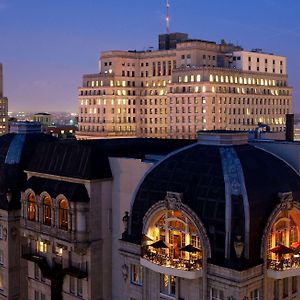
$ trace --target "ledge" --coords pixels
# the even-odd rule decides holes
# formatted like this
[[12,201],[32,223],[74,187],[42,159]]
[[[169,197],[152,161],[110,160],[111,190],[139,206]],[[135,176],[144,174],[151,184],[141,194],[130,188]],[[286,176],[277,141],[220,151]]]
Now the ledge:
[[293,269],[288,269],[280,271],[273,270],[269,269],[267,271],[267,276],[270,278],[277,279],[281,279],[289,277],[300,276],[300,268],[295,268]]
[[203,270],[188,271],[177,269],[175,268],[162,266],[154,263],[146,259],[142,258],[140,258],[140,264],[145,267],[155,272],[156,272],[172,276],[174,276],[187,279],[195,279],[199,278],[203,276]]

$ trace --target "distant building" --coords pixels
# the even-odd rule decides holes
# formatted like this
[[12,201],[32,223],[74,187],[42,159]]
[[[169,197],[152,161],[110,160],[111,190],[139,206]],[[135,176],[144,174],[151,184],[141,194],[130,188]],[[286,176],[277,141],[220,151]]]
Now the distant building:
[[186,138],[196,138],[198,130],[254,130],[259,123],[269,124],[271,132],[285,132],[285,115],[292,112],[292,89],[289,85],[286,70],[286,57],[265,53],[259,49],[245,51],[240,47],[223,41],[219,44],[208,41],[188,39],[187,34],[177,33],[159,35],[159,50],[135,51],[108,51],[101,53],[100,62],[100,73],[84,75],[82,85],[79,89],[79,129],[77,133],[77,138],[132,137]]
[[58,138],[69,139],[75,139],[75,133],[77,129],[77,127],[73,125],[50,125],[52,126],[48,126],[45,133],[46,133]]
[[8,132],[8,100],[5,96],[4,98],[3,87],[3,68],[1,63],[0,65],[0,135],[4,134]]
[[41,128],[41,124],[38,122],[11,122],[9,123],[10,131],[8,132],[12,133],[23,134],[36,133],[40,133],[42,132]]
[[47,127],[47,126],[51,125],[52,121],[52,115],[48,113],[37,113],[33,115],[33,121],[36,122],[40,122],[43,127]]

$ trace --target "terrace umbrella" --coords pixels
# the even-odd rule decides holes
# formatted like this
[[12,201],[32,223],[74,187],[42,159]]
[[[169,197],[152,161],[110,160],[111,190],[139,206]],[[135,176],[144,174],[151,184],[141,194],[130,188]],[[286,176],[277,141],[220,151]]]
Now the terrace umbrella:
[[145,243],[146,242],[153,241],[153,239],[149,237],[148,236],[143,234],[142,239]]
[[269,250],[272,252],[276,254],[277,254],[281,255],[294,253],[294,250],[285,246],[281,244],[279,244],[279,245]]
[[162,240],[158,240],[158,241],[151,244],[149,246],[153,247],[157,249],[164,248],[170,248],[167,243]]
[[184,251],[192,253],[201,252],[202,250],[196,247],[191,244],[185,246],[181,248],[180,247],[180,251]]
[[300,242],[293,242],[291,245],[291,247],[296,249],[300,249]]

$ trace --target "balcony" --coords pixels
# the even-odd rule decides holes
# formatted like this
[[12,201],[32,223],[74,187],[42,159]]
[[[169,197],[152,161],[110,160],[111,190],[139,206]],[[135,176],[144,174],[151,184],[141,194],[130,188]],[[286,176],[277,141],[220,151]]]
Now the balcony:
[[[173,254],[171,249],[163,250],[165,249],[159,249],[153,250],[148,246],[144,246],[146,247],[142,247],[142,251],[140,261],[141,265],[154,271],[157,272],[188,279],[194,279],[202,277],[202,259],[197,258],[195,254],[190,253],[186,255],[181,255],[175,258]],[[189,259],[185,258],[189,255]],[[182,254],[185,251],[181,251]]]
[[22,248],[22,258],[29,261],[36,263],[39,267],[42,272],[43,277],[51,279],[52,278],[60,277],[65,275],[69,275],[79,279],[88,278],[88,261],[80,262],[75,262],[68,258],[64,258],[50,253],[46,256],[46,253],[41,253],[37,251],[29,246],[23,245]]
[[291,257],[287,258],[279,258],[276,260],[268,259],[267,264],[267,273],[268,277],[276,279],[280,279],[288,277],[299,276],[300,276],[300,256],[298,255],[292,255]]

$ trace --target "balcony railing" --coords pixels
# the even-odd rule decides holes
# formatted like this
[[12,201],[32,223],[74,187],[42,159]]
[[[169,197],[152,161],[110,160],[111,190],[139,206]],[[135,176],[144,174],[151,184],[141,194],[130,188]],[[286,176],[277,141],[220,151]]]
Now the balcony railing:
[[300,257],[292,257],[287,259],[283,259],[273,260],[269,259],[267,263],[267,268],[276,271],[283,271],[291,269],[300,269]]
[[166,254],[162,254],[159,250],[154,252],[147,247],[142,247],[142,258],[146,259],[157,265],[169,268],[175,268],[179,270],[188,271],[192,271],[201,270],[202,268],[202,259],[195,259],[189,258],[191,259],[181,258],[183,257],[176,258],[175,259],[173,255]]

